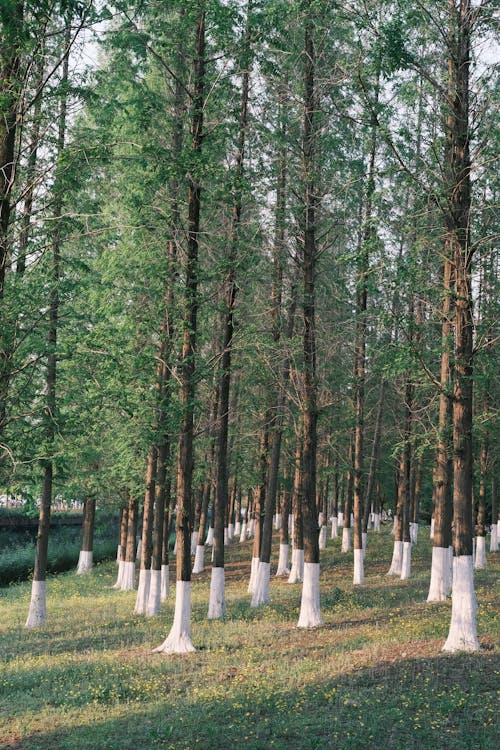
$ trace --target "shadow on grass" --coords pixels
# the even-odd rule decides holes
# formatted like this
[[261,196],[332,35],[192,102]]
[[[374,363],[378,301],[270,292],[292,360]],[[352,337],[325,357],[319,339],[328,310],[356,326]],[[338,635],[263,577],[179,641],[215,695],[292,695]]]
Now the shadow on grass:
[[[21,738],[15,729],[0,747],[15,750],[84,750],[135,750],[158,747],[173,750],[233,750],[237,746],[250,750],[313,750],[334,748],[340,750],[487,750],[498,745],[498,728],[495,724],[498,656],[482,652],[478,654],[409,659],[362,669],[331,679],[320,673],[301,688],[291,689],[284,676],[273,679],[272,671],[263,675],[248,675],[236,665],[219,676],[217,684],[211,682],[202,671],[186,681],[185,671],[179,678],[159,685],[154,695],[125,692],[131,677],[129,672],[123,673],[122,684],[95,698],[88,692],[87,703],[92,704],[93,720],[84,719],[67,699],[54,707],[55,723],[68,725],[49,731],[34,732]],[[180,658],[157,656],[168,664]]]

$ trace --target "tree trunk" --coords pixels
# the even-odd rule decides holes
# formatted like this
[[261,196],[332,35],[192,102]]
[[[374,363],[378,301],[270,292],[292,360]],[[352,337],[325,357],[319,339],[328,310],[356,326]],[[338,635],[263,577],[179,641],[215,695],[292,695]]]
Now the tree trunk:
[[135,497],[131,495],[129,499],[129,503],[127,517],[127,535],[125,560],[121,582],[121,589],[126,591],[135,589],[135,570],[136,548],[136,542],[138,519],[138,502]]
[[479,649],[477,634],[477,603],[474,588],[472,554],[472,477],[473,465],[472,442],[473,394],[473,326],[471,276],[472,249],[470,239],[470,219],[471,197],[469,138],[469,88],[471,0],[461,0],[457,6],[454,0],[449,0],[450,25],[449,29],[448,94],[448,116],[446,125],[447,153],[446,197],[448,209],[446,213],[446,236],[452,250],[455,275],[455,297],[454,320],[455,336],[453,402],[453,462],[454,476],[453,499],[453,544],[454,558],[451,624],[444,650],[453,652],[459,650],[475,651]]
[[[201,186],[196,175],[191,173],[189,181],[187,251],[185,274],[185,309],[180,373],[181,405],[182,410],[179,441],[177,483],[177,516],[176,525],[177,547],[177,579],[174,621],[169,635],[155,651],[167,653],[183,653],[195,650],[191,638],[191,596],[190,592],[191,572],[191,541],[193,453],[196,343],[198,303],[198,255],[200,226]],[[202,10],[196,32],[196,56],[194,64],[194,91],[192,101],[192,151],[199,159],[202,148],[204,104],[205,50],[205,14]]]
[[[53,457],[57,427],[57,342],[60,304],[59,289],[61,274],[61,228],[60,223],[63,210],[63,194],[60,185],[60,175],[56,174],[54,188],[54,232],[52,240],[52,259],[49,313],[48,346],[46,384],[45,427],[45,440],[47,455],[42,462],[44,473],[41,503],[30,608],[25,627],[34,627],[45,624],[46,619],[46,572],[54,466]],[[65,51],[61,81],[62,92],[59,113],[57,147],[58,159],[62,157],[65,147],[67,110],[67,90],[69,66],[69,49],[71,37],[71,24],[68,18],[64,36]],[[0,300],[3,294],[0,287]]]
[[321,623],[319,585],[319,548],[316,500],[317,420],[317,401],[315,323],[315,281],[317,260],[316,241],[316,216],[319,203],[316,180],[316,162],[315,153],[317,137],[317,126],[316,121],[317,105],[315,89],[315,47],[313,39],[312,3],[307,6],[304,24],[304,112],[302,145],[304,184],[304,205],[302,221],[303,247],[302,267],[303,275],[303,321],[304,391],[302,407],[303,432],[302,485],[304,540],[304,577],[298,627],[315,627]]
[[88,497],[84,504],[82,532],[82,541],[77,570],[77,574],[82,574],[90,572],[93,566],[93,547],[94,527],[96,503],[95,497]]

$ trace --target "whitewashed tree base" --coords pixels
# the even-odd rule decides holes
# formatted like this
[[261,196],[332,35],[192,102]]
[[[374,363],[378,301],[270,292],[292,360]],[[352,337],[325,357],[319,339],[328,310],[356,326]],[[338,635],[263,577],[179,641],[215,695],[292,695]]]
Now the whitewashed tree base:
[[253,607],[264,605],[269,603],[270,599],[270,563],[260,561],[259,564],[256,577],[255,589],[252,596],[251,605]]
[[279,513],[275,515],[274,522],[274,527],[276,531],[279,531],[281,529],[282,521],[282,517],[280,513]]
[[412,522],[410,524],[410,537],[411,541],[413,544],[417,544],[418,540],[418,530],[419,528],[418,523]]
[[293,514],[290,514],[288,520],[289,537],[293,535],[294,524],[294,521]]
[[450,652],[465,651],[471,652],[479,650],[479,642],[477,636],[477,602],[474,587],[474,577],[472,556],[460,556],[453,559],[453,567],[452,612],[449,634],[442,651]]
[[125,563],[124,561],[120,560],[119,563],[118,571],[117,575],[117,579],[115,583],[112,587],[114,589],[121,589],[122,587],[123,572]]
[[278,568],[277,566],[276,576],[282,576],[289,575],[290,571],[288,563],[289,561],[289,544],[280,544],[279,551]]
[[320,610],[320,591],[319,587],[320,567],[319,563],[306,563],[304,565],[304,578],[302,587],[301,608],[297,627],[302,628],[313,628],[319,626],[322,622]]
[[170,582],[169,565],[161,565],[161,602],[165,601],[169,598],[170,590]]
[[433,547],[432,552],[431,575],[428,597],[426,602],[432,602],[445,601],[451,592],[452,580],[450,565],[450,561],[449,548],[437,547]]
[[227,532],[228,536],[228,541],[231,542],[233,541],[235,533],[234,526],[234,524],[230,523],[228,526]]
[[223,542],[224,546],[228,546],[229,545],[229,541],[228,528],[226,527],[224,527],[224,533]]
[[121,559],[121,545],[119,544],[117,548],[116,564],[118,565],[120,563]]
[[239,538],[241,534],[241,531],[242,525],[240,521],[237,521],[234,527],[234,535],[235,539],[237,537]]
[[139,540],[136,551],[136,560],[140,560],[141,555],[142,551],[142,540]]
[[209,527],[209,529],[205,543],[206,546],[209,546],[213,545],[214,530],[213,527]]
[[435,522],[434,518],[431,519],[430,528],[430,537],[431,541],[434,537],[434,534]]
[[190,581],[182,581],[178,580],[176,584],[176,598],[174,618],[173,624],[169,634],[163,643],[158,647],[153,650],[153,652],[171,654],[176,653],[181,654],[195,651],[191,638],[191,602]]
[[135,589],[135,562],[129,562],[125,561],[123,564],[123,568],[121,584],[121,590],[126,591]]
[[194,565],[193,563],[192,573],[196,574],[200,573],[204,571],[204,557],[205,545],[197,545],[195,556]]
[[161,570],[152,570],[150,572],[150,576],[149,593],[146,610],[146,615],[149,617],[157,616],[160,612],[161,608],[161,581],[162,575]]
[[151,570],[141,568],[139,572],[139,580],[134,611],[138,614],[142,614],[146,613],[148,601],[151,575]]
[[225,573],[223,567],[213,567],[211,573],[210,594],[209,598],[208,619],[220,619],[224,617],[226,612],[225,587]]
[[325,550],[327,545],[327,527],[322,525],[319,534],[319,549],[321,550]]
[[333,515],[332,520],[331,535],[331,539],[334,539],[338,537],[338,517]]
[[343,526],[342,535],[342,540],[341,553],[348,553],[351,548],[351,528]]
[[321,528],[323,524],[323,512],[319,512],[318,517],[318,528]]
[[402,557],[401,568],[401,572],[400,576],[402,580],[406,580],[410,579],[411,575],[411,551],[412,543],[404,541],[403,544]]
[[255,519],[251,519],[250,522],[248,529],[248,536],[249,538],[253,538],[255,534]]
[[93,563],[93,551],[88,551],[80,550],[76,574],[80,575],[89,573],[92,571]]
[[287,582],[291,584],[301,582],[303,581],[304,571],[304,550],[300,549],[292,548],[292,565],[289,577]]
[[37,581],[33,580],[32,582],[31,597],[28,616],[24,627],[30,628],[39,627],[45,625],[46,621],[46,581]]
[[191,534],[191,555],[194,556],[196,552],[196,550],[198,543],[198,531],[193,531]]
[[363,549],[358,549],[354,548],[354,564],[353,585],[364,585],[364,558]]
[[495,523],[491,525],[490,548],[490,552],[495,552],[499,551],[498,532],[498,525]]
[[344,522],[343,512],[339,511],[341,512],[338,512],[338,528],[343,528]]
[[476,536],[476,552],[474,564],[475,569],[482,569],[486,568],[487,563],[486,558],[486,536]]
[[402,567],[403,541],[395,541],[393,548],[393,554],[390,568],[387,574],[388,575],[400,576]]
[[240,538],[239,539],[240,543],[243,543],[247,538],[247,525],[246,521],[244,521],[241,526]]
[[260,558],[258,557],[252,557],[251,564],[251,570],[249,583],[248,588],[248,593],[253,594],[255,590],[256,580],[257,574]]
[[373,522],[374,532],[380,532],[381,526],[381,518],[379,513],[374,513],[374,520]]

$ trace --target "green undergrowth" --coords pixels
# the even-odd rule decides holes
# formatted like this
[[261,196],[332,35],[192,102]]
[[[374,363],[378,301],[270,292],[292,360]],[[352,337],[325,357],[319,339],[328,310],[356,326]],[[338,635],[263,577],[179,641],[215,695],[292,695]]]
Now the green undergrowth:
[[[35,551],[35,545],[33,541],[22,537],[22,542],[11,540],[12,535],[3,534],[6,538],[0,546],[0,587],[26,580],[33,574]],[[62,529],[52,532],[49,544],[47,571],[52,574],[64,572],[73,569],[77,564],[79,558],[81,529]],[[94,558],[97,563],[116,556],[116,541],[102,541],[94,543]]]
[[300,603],[300,587],[275,578],[271,584],[271,604],[252,609],[247,591],[251,544],[229,546],[226,557],[227,616],[224,621],[207,621],[210,570],[194,578],[192,586],[192,635],[196,652],[179,657],[151,653],[167,636],[173,619],[174,591],[157,619],[133,615],[135,593],[112,590],[117,568],[113,563],[98,564],[91,575],[60,574],[48,580],[47,626],[33,631],[24,628],[31,592],[27,582],[0,591],[0,748],[78,750],[138,750],[147,748],[229,750],[239,747],[251,750],[349,750],[480,750],[500,746],[496,717],[500,669],[498,643],[500,622],[496,589],[500,556],[488,553],[488,569],[476,572],[480,650],[477,654],[444,655],[441,651],[450,620],[450,603],[425,604],[429,580],[430,545],[424,533],[413,553],[413,577],[408,582],[386,576],[392,550],[392,538],[386,530],[370,539],[365,565],[366,586],[352,587],[352,556],[340,554],[340,540],[329,540],[327,550],[322,553],[321,598],[323,625],[312,632],[296,629]]

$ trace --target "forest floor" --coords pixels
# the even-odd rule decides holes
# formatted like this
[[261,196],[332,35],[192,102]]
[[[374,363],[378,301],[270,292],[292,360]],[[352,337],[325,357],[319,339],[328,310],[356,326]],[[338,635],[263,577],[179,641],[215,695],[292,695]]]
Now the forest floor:
[[296,629],[302,587],[278,578],[271,581],[271,605],[252,609],[247,591],[252,543],[227,547],[227,615],[224,621],[207,621],[210,570],[193,578],[192,633],[195,653],[175,657],[151,652],[167,636],[173,619],[174,590],[158,618],[134,615],[135,592],[117,592],[111,588],[117,575],[114,562],[97,566],[93,574],[82,577],[68,572],[48,579],[47,626],[33,631],[24,629],[30,598],[29,582],[0,589],[0,748],[23,750],[135,750],[163,748],[170,750],[273,750],[479,750],[500,747],[498,716],[500,610],[498,584],[500,553],[488,553],[488,568],[477,572],[479,653],[450,655],[440,652],[448,631],[451,603],[427,604],[431,550],[428,527],[420,529],[419,542],[413,550],[412,580],[404,581],[386,576],[392,553],[392,538],[388,529],[370,536],[365,564],[366,586],[352,587],[352,554],[341,555],[340,540],[329,540],[321,562],[321,601],[324,624],[314,631]]

